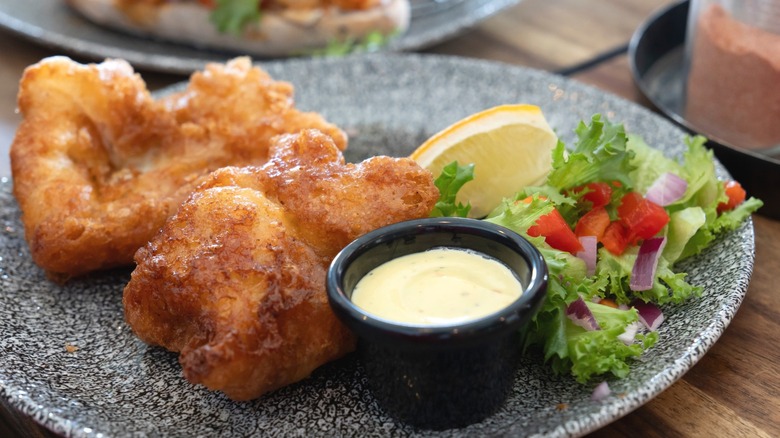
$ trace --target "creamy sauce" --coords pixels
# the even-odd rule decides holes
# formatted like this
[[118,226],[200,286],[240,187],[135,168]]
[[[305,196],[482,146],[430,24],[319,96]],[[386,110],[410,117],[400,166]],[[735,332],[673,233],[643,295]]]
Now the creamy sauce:
[[477,252],[451,248],[438,248],[396,258],[372,270],[358,282],[352,296],[353,303],[371,314],[384,319],[411,325],[449,325],[479,318],[501,310],[522,295],[523,286],[505,264]]

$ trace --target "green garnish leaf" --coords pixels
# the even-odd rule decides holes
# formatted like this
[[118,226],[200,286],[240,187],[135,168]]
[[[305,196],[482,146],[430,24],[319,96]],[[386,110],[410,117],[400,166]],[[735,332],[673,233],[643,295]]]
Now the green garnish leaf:
[[330,57],[341,56],[345,56],[354,53],[369,53],[378,51],[389,43],[399,32],[396,31],[386,34],[376,30],[369,33],[359,40],[354,38],[340,39],[330,40],[325,48],[311,50],[301,54],[312,56],[322,57],[326,56]]
[[455,216],[462,217],[466,217],[471,207],[470,202],[465,205],[456,201],[456,196],[461,187],[468,182],[474,179],[474,163],[460,166],[456,160],[444,167],[440,175],[434,182],[435,186],[439,189],[440,195],[439,199],[430,215],[432,217],[450,217]]
[[258,20],[261,16],[260,9],[260,0],[216,0],[216,8],[211,12],[210,19],[219,32],[239,35],[248,23]]
[[581,121],[575,131],[578,137],[578,142],[573,151],[567,152],[563,143],[559,142],[553,153],[553,168],[546,183],[562,191],[596,181],[619,181],[623,186],[632,187],[632,182],[628,174],[634,169],[630,162],[635,152],[626,149],[627,138],[623,125],[619,124],[614,124],[602,119],[598,113],[592,117],[590,126]]

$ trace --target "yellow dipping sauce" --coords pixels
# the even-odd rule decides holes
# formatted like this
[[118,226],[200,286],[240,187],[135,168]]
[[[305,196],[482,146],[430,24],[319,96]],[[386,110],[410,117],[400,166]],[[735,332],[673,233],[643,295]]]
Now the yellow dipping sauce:
[[479,318],[503,309],[518,298],[523,293],[523,285],[504,264],[479,252],[452,248],[438,248],[427,251],[406,255],[382,264],[365,275],[355,287],[351,300],[355,305],[380,318],[409,325],[449,325]]

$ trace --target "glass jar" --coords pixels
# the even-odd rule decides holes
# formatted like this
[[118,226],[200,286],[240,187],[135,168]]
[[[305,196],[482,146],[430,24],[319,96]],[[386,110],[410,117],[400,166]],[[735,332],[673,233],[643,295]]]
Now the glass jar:
[[688,73],[684,114],[687,121],[698,131],[717,141],[733,146],[769,153],[780,151],[780,0],[691,0],[686,43],[686,66]]

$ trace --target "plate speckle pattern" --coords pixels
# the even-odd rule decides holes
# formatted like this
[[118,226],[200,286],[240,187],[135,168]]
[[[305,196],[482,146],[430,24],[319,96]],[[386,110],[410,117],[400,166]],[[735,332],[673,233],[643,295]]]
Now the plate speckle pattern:
[[[599,402],[589,400],[594,385],[578,385],[569,377],[552,375],[535,354],[523,358],[510,399],[500,411],[482,422],[462,429],[437,432],[417,430],[395,423],[382,413],[369,393],[359,361],[353,355],[320,368],[308,379],[251,402],[237,403],[184,381],[175,354],[145,345],[134,337],[122,318],[121,294],[130,270],[118,270],[59,285],[51,283],[29,259],[10,179],[0,183],[0,396],[53,431],[73,437],[120,436],[241,436],[265,434],[291,436],[485,436],[496,435],[557,437],[580,436],[629,413],[675,382],[700,359],[728,325],[743,299],[753,267],[754,237],[752,222],[718,239],[706,252],[678,266],[689,274],[689,281],[704,288],[703,296],[679,306],[667,306],[659,343],[635,363],[627,379],[610,381],[613,395]],[[350,59],[294,60],[262,64],[274,77],[291,81],[296,87],[298,108],[319,111],[352,134],[348,159],[356,160],[378,153],[406,155],[426,137],[466,115],[501,103],[524,102],[541,105],[552,127],[569,143],[576,123],[599,111],[614,121],[623,121],[629,131],[643,135],[648,143],[677,158],[684,151],[682,131],[644,108],[567,79],[542,72],[487,62],[444,57],[391,54]],[[718,175],[726,178],[724,167],[716,163]],[[78,349],[68,353],[66,344]]]

